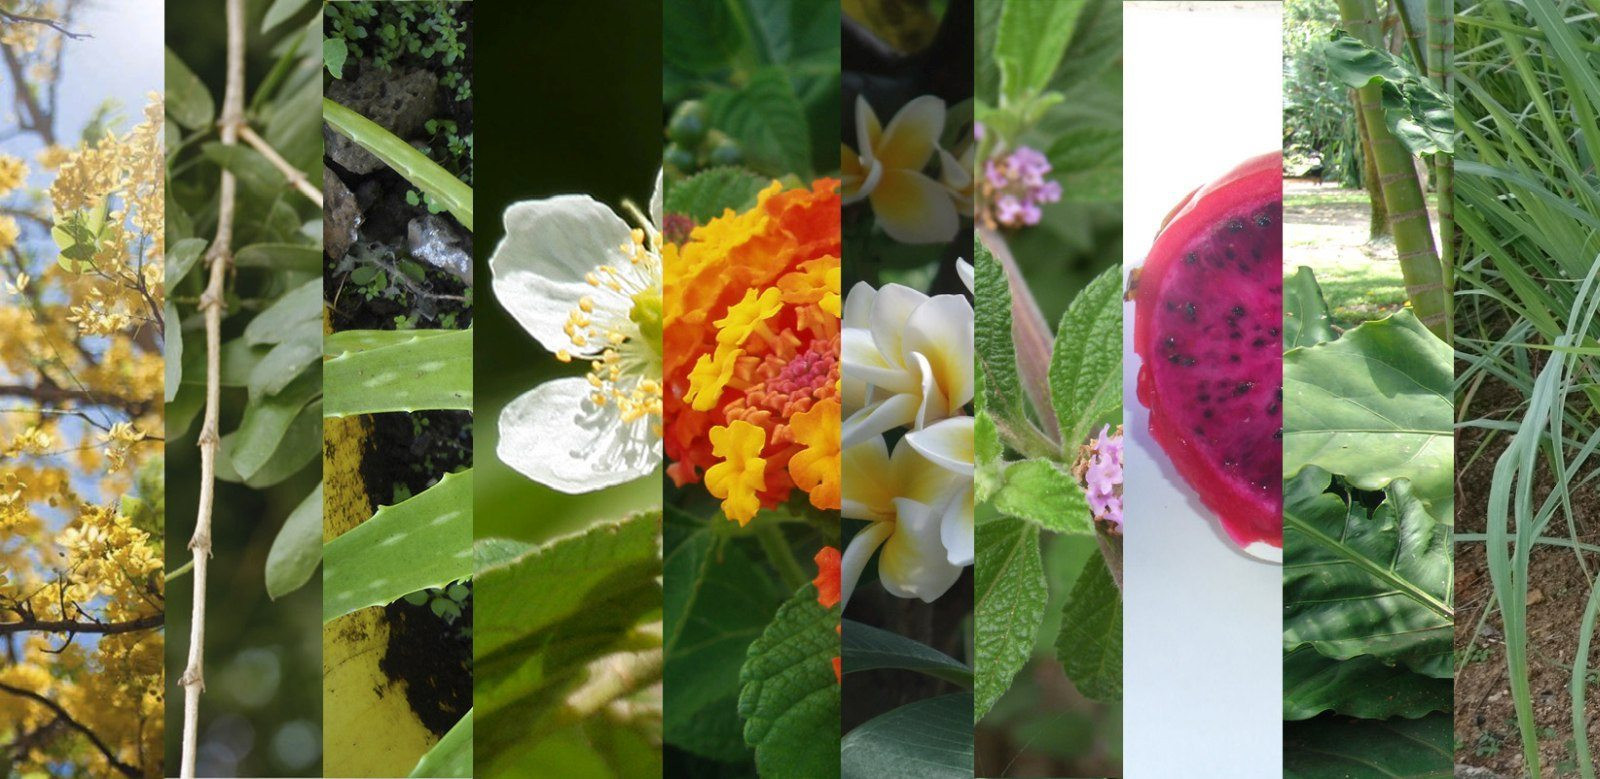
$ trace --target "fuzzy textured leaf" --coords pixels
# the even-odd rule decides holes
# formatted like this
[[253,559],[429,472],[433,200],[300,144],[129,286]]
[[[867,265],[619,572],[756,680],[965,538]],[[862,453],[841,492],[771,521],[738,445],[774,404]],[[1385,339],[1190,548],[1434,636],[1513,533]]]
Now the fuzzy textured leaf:
[[747,83],[740,90],[713,92],[706,100],[712,119],[712,124],[739,142],[748,164],[755,170],[774,176],[792,173],[807,177],[810,170],[810,138],[803,108],[785,72],[778,68],[763,68],[753,73]]
[[979,721],[1011,685],[1014,677],[1031,655],[1038,626],[1042,622],[1048,595],[1040,551],[1038,526],[1016,519],[1002,519],[979,524],[975,530],[976,570],[974,596],[975,649],[974,722]]
[[1092,534],[1094,530],[1086,497],[1076,479],[1055,462],[1042,458],[1015,462],[1005,468],[1002,484],[993,497],[993,506],[1003,514],[1031,522],[1045,529],[1064,534],[1083,535]]
[[1064,606],[1060,630],[1055,643],[1056,653],[1067,675],[1086,698],[1115,703],[1122,699],[1122,644],[1123,622],[1122,595],[1102,557],[1096,553],[1088,559]]
[[699,225],[722,215],[725,209],[747,210],[755,204],[759,192],[771,182],[739,167],[717,167],[702,171],[683,181],[674,183],[665,194],[664,210],[668,213],[685,214]]
[[1063,440],[1068,447],[1087,441],[1103,424],[1120,424],[1122,411],[1122,287],[1120,266],[1113,265],[1101,273],[1072,300],[1058,326],[1049,373],[1050,389]]

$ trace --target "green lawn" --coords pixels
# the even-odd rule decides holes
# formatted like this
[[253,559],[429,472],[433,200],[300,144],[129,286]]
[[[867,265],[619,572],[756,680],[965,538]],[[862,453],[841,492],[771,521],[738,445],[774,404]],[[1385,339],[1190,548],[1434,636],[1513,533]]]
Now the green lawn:
[[1347,329],[1366,321],[1383,318],[1401,309],[1407,298],[1392,241],[1368,242],[1368,203],[1365,191],[1326,186],[1310,187],[1298,186],[1285,191],[1285,276],[1292,277],[1299,266],[1308,266],[1314,271],[1337,326]]

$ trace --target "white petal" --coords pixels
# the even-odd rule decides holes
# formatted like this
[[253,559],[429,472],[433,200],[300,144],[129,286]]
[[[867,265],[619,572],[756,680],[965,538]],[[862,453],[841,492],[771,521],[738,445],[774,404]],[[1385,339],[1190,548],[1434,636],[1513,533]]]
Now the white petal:
[[939,414],[939,418],[952,413],[972,400],[974,389],[974,315],[970,302],[962,295],[936,295],[914,311],[906,324],[902,345],[910,362],[910,353],[918,353],[925,357],[942,395],[949,406]]
[[846,327],[841,334],[841,357],[843,377],[849,381],[859,381],[895,393],[915,391],[919,385],[918,377],[908,370],[906,365],[900,362],[898,354],[892,355],[893,362],[889,361],[890,356],[881,352],[871,332],[860,327]]
[[649,206],[649,216],[652,224],[658,231],[661,227],[663,220],[663,177],[662,172],[659,168]]
[[940,518],[940,538],[947,551],[949,564],[961,566],[973,565],[974,559],[974,494],[972,484],[969,480],[962,484],[958,484],[950,496],[939,508]]
[[895,394],[880,402],[870,403],[844,420],[841,426],[841,446],[847,448],[870,440],[890,430],[911,424],[915,419],[918,408],[918,397],[910,394]]
[[957,271],[958,275],[966,287],[970,294],[975,294],[975,272],[973,264],[962,258],[958,258],[956,262]]
[[890,593],[903,598],[917,597],[926,602],[932,602],[949,589],[961,575],[962,567],[950,564],[947,552],[940,538],[940,519],[931,508],[905,498],[896,499],[897,517],[894,534],[884,543],[878,566],[880,580]]
[[932,462],[955,473],[971,478],[974,473],[974,417],[957,416],[939,421],[922,429],[908,433],[904,438],[916,451]]
[[890,360],[898,360],[902,366],[909,366],[912,362],[903,350],[904,331],[910,318],[919,306],[928,300],[927,294],[899,284],[888,284],[877,290],[873,300],[867,323],[879,352]]
[[588,295],[595,304],[594,318],[625,318],[632,304],[626,296],[586,284],[584,276],[602,264],[620,265],[627,262],[621,247],[631,240],[629,228],[611,209],[587,196],[568,195],[517,203],[507,209],[504,217],[506,234],[490,257],[494,293],[504,308],[551,353],[572,347],[563,327],[581,297]]
[[841,320],[844,328],[865,328],[869,326],[871,313],[876,297],[876,291],[871,285],[864,281],[860,281],[851,287],[845,297]]
[[541,484],[570,494],[585,493],[651,474],[661,461],[659,443],[641,439],[609,407],[595,411],[587,401],[592,390],[584,378],[567,378],[546,382],[510,402],[500,414],[497,454],[504,463]]
[[847,604],[856,586],[863,571],[872,555],[894,531],[895,527],[893,522],[872,522],[853,537],[841,557],[841,598],[843,604]]

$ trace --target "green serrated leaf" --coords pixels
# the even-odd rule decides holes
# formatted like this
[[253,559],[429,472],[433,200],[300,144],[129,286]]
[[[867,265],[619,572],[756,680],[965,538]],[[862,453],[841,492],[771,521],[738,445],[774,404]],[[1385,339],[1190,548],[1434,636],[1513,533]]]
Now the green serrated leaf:
[[785,71],[779,68],[763,68],[754,72],[741,89],[714,92],[706,98],[713,125],[738,141],[748,166],[760,172],[775,177],[793,173],[807,179],[811,175],[809,131],[802,106]]
[[215,104],[211,94],[205,85],[194,73],[171,49],[167,48],[165,54],[165,110],[179,125],[192,130],[209,125],[215,115]]
[[761,190],[770,181],[741,168],[729,167],[718,167],[702,171],[682,182],[675,182],[667,189],[663,209],[668,213],[687,215],[699,225],[722,215],[725,209],[743,211],[753,207]]
[[473,777],[473,713],[470,709],[420,760],[409,776],[432,778],[457,777]]
[[1086,498],[1075,477],[1055,462],[1041,458],[1012,463],[1005,468],[1002,483],[991,502],[999,512],[1008,516],[1026,520],[1053,532],[1075,535],[1087,535],[1095,532]]
[[438,586],[473,575],[472,528],[472,470],[446,475],[436,485],[397,505],[380,507],[372,517],[324,545],[324,623],[362,608],[387,604],[415,591]]
[[1009,284],[1003,267],[982,244],[978,243],[975,248],[974,272],[975,276],[974,344],[982,385],[985,391],[976,397],[979,411],[987,411],[995,423],[1015,424],[1025,419],[1023,392],[1017,371],[1015,349],[1012,332],[1012,304]]
[[970,693],[957,693],[915,701],[875,717],[847,733],[841,743],[841,779],[880,779],[898,777],[969,779],[974,775],[973,698]]
[[977,525],[975,533],[974,640],[975,655],[974,722],[979,721],[1011,685],[1013,678],[1032,654],[1036,631],[1043,618],[1048,595],[1040,551],[1038,526],[1016,519],[1003,519]]
[[270,547],[265,566],[265,587],[270,598],[276,599],[297,590],[309,580],[321,562],[323,550],[322,528],[323,489],[321,483],[291,512]]
[[940,678],[965,687],[971,687],[973,683],[973,671],[969,666],[933,648],[907,637],[863,623],[847,619],[843,621],[842,640],[842,669],[845,674],[856,672],[887,668],[910,670]]
[[325,362],[325,413],[329,416],[435,409],[472,410],[472,330],[453,331],[403,331],[380,334],[370,331],[348,331],[329,338],[324,350],[340,350]]
[[1284,300],[1285,312],[1284,323],[1284,347],[1286,351],[1294,348],[1310,346],[1333,340],[1338,337],[1333,330],[1328,306],[1312,269],[1305,266],[1300,266],[1291,282],[1285,285]]
[[1120,266],[1113,265],[1102,272],[1072,300],[1058,326],[1049,373],[1052,400],[1065,444],[1069,449],[1085,442],[1103,425],[1118,425],[1122,420],[1122,287]]
[[1123,619],[1122,596],[1103,557],[1094,553],[1086,562],[1064,606],[1060,632],[1055,641],[1056,653],[1067,675],[1086,698],[1107,702],[1116,702],[1122,699],[1122,637]]
[[663,38],[662,55],[666,64],[674,68],[696,74],[710,73],[724,66],[738,50],[743,42],[738,23],[732,15],[725,0],[680,0],[663,6]]
[[999,26],[995,34],[994,54],[1000,69],[1000,92],[1009,100],[1016,100],[1027,94],[1039,92],[1047,85],[1073,35],[1078,17],[1086,5],[1083,0],[1054,0],[1050,2],[1006,2],[1000,11]]
[[745,719],[744,738],[756,751],[756,767],[761,775],[776,777],[830,777],[839,773],[840,694],[831,659],[840,654],[839,611],[819,605],[815,586],[805,585],[781,606],[761,636],[752,643],[740,673],[742,688],[737,711]]

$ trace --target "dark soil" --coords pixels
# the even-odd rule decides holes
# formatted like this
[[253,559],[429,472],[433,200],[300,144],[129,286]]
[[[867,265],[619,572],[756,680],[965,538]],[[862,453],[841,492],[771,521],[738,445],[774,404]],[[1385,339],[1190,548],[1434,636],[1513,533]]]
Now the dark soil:
[[[1455,653],[1457,665],[1454,719],[1457,764],[1486,768],[1507,776],[1525,776],[1519,732],[1507,674],[1503,626],[1498,613],[1491,613],[1478,632],[1485,610],[1496,608],[1483,542],[1457,544],[1455,565],[1456,603]],[[1530,682],[1540,741],[1540,754],[1547,776],[1576,775],[1572,742],[1569,685],[1581,620],[1590,586],[1573,550],[1541,544],[1531,553],[1528,622]],[[1505,447],[1508,436],[1501,433],[1468,464],[1485,439],[1488,431],[1468,428],[1456,436],[1457,533],[1485,533],[1488,496],[1495,460]],[[1486,382],[1474,396],[1465,416],[1515,420],[1521,412],[1520,395],[1497,382]],[[1571,496],[1581,542],[1600,543],[1600,524],[1591,519],[1600,515],[1600,491],[1592,485],[1575,489]],[[1589,742],[1600,743],[1600,707],[1590,703]],[[1553,477],[1542,469],[1535,493],[1535,506],[1552,487]],[[1565,538],[1567,531],[1559,514],[1546,535]],[[1590,554],[1586,561],[1591,572],[1600,571],[1600,556]],[[1591,652],[1590,668],[1600,667],[1600,651]],[[1591,684],[1590,701],[1598,698]]]
[[414,605],[402,599],[385,607],[385,614],[390,626],[388,645],[379,667],[390,679],[404,681],[408,703],[424,725],[441,738],[472,706],[472,601],[470,595],[463,604],[461,616],[451,625],[435,615],[427,604]]

